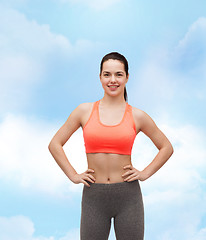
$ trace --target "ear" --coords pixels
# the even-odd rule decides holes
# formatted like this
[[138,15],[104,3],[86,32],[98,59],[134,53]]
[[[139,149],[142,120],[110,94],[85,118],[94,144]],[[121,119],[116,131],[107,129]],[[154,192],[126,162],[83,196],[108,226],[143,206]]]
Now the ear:
[[126,82],[127,84],[129,77],[129,72],[127,76]]

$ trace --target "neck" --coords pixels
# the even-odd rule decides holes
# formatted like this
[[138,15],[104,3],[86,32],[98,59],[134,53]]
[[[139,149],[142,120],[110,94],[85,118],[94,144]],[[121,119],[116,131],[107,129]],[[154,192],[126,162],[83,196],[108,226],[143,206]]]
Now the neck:
[[123,95],[113,97],[106,94],[104,94],[104,96],[101,100],[101,102],[105,104],[106,105],[121,105],[125,104],[126,101],[125,100]]

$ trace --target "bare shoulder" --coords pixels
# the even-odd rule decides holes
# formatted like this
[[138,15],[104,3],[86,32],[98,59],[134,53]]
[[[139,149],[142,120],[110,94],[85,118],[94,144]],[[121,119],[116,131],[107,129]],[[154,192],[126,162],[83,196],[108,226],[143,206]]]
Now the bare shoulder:
[[135,123],[138,125],[139,129],[140,130],[146,133],[148,129],[153,129],[157,127],[153,119],[144,111],[143,110],[136,107],[132,106],[132,110]]
[[66,121],[60,128],[55,135],[51,141],[52,142],[54,141],[59,143],[63,146],[66,142],[71,136],[84,122],[85,116],[89,113],[87,112],[91,109],[92,103],[81,103],[71,112]]
[[136,107],[132,106],[132,108],[133,114],[136,119],[144,118],[146,113],[147,112],[145,112],[142,110]]
[[84,127],[89,118],[90,114],[91,114],[94,103],[95,102],[85,102],[87,103],[83,103],[79,104],[77,108],[78,114],[79,115],[82,128]]
[[93,102],[85,102],[87,103],[82,103],[78,105],[77,110],[78,111],[82,112],[83,113],[87,112],[89,110],[91,110],[89,109],[93,106]]
[[167,137],[165,135],[159,128],[156,124],[154,120],[144,111],[135,107],[132,107],[133,114],[134,120],[138,123],[139,129],[139,131],[141,131],[150,138],[157,148],[160,149],[164,146],[169,145],[173,151],[172,145],[171,144]]
[[85,102],[87,103],[83,103],[79,104],[75,110],[79,116],[81,120],[81,123],[85,121],[84,120],[85,116],[86,116],[91,113],[92,109],[94,103],[92,102]]

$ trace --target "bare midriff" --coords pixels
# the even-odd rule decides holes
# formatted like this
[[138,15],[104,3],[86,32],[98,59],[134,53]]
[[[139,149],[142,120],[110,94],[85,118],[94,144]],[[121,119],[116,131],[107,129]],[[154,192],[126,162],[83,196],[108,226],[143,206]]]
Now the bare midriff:
[[111,183],[124,182],[124,177],[123,179],[122,174],[128,171],[130,169],[123,169],[124,166],[128,165],[132,165],[131,160],[131,155],[127,155],[108,153],[87,153],[86,156],[87,154],[88,169],[90,169],[94,170],[94,173],[89,173],[94,176],[95,180],[95,183],[106,183],[110,184]]

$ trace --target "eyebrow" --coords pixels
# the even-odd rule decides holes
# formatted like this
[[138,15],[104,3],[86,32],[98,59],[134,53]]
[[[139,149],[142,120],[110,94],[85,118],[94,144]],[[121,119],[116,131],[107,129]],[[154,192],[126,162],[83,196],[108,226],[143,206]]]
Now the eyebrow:
[[[111,73],[108,71],[103,71],[103,73]],[[125,73],[123,71],[119,71],[116,73]]]

